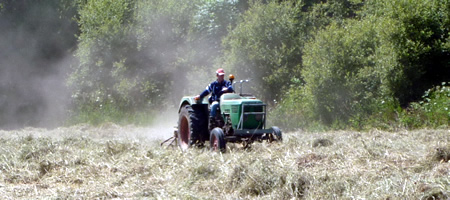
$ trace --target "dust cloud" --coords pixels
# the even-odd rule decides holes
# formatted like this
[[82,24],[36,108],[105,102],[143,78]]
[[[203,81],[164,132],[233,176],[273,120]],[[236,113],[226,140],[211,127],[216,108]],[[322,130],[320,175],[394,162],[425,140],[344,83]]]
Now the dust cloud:
[[[79,29],[77,24],[73,19],[77,12],[75,7],[71,10],[58,11],[58,1],[51,2],[29,1],[11,1],[6,3],[0,2],[0,130],[16,130],[26,127],[36,127],[58,131],[69,117],[71,107],[71,91],[65,83],[73,68],[79,64],[74,55],[77,48],[77,39],[75,35],[79,35]],[[185,43],[161,47],[171,40],[165,33],[170,31],[164,20],[155,25],[160,31],[155,44],[149,46],[158,46],[158,51],[156,58],[161,59],[155,63],[162,63],[157,73],[173,73],[168,76],[160,76],[160,78],[170,78],[170,83],[174,86],[169,88],[166,105],[172,108],[168,110],[162,109],[151,127],[141,128],[132,128],[132,131],[122,130],[127,128],[112,125],[117,131],[134,132],[128,135],[144,136],[151,138],[165,138],[173,133],[173,129],[177,121],[177,106],[182,96],[200,94],[209,83],[216,79],[214,72],[219,66],[213,66],[213,58],[217,57],[218,49],[210,48],[212,41],[199,41],[198,43],[189,45]],[[174,53],[182,54],[192,49],[202,50],[199,54],[186,63],[174,66],[176,69],[167,69],[168,64],[174,63]],[[149,52],[143,52],[149,55],[155,49],[149,49]],[[71,127],[75,129],[83,130],[86,128]],[[145,70],[151,70],[149,65]],[[228,74],[233,72],[226,69]],[[108,129],[106,124],[103,128]],[[202,66],[197,68],[191,66]]]
[[57,4],[49,2],[45,3],[30,1],[12,1],[2,3],[2,9],[0,9],[0,51],[0,129],[14,129],[26,126],[55,127],[61,124],[65,120],[70,94],[64,84],[69,67],[74,61],[72,54],[76,44],[75,34],[77,29],[76,24],[60,14],[56,8]]
[[102,142],[109,141],[132,141],[142,143],[148,143],[152,145],[158,144],[167,139],[172,137],[178,120],[177,110],[167,110],[154,117],[155,119],[153,125],[145,127],[132,125],[121,126],[113,123],[105,123],[98,126],[94,126],[87,124],[82,124],[66,127],[63,126],[49,129],[45,128],[26,127],[21,129],[13,130],[0,130],[0,138],[8,139],[29,137],[36,138],[52,138],[52,140],[61,140],[72,137],[81,138],[88,138],[88,139]]

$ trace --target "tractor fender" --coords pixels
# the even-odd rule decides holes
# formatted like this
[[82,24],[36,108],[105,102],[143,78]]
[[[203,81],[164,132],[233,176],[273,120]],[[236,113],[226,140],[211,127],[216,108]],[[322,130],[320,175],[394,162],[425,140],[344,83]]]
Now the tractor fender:
[[192,105],[190,106],[194,105],[199,104],[204,104],[208,105],[208,102],[206,98],[204,98],[201,102],[197,102],[194,98],[196,96],[185,96],[183,97],[182,97],[181,101],[180,101],[178,113],[181,111],[181,108],[187,105]]

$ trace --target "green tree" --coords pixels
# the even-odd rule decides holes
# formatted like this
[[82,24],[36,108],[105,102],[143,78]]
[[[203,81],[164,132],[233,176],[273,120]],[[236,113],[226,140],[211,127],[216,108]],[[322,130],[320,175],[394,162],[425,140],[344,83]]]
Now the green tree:
[[[391,120],[395,119],[392,115],[379,113],[396,113],[399,105],[405,105],[417,99],[417,95],[424,93],[424,89],[441,83],[448,77],[449,57],[448,50],[445,45],[448,40],[448,1],[399,1],[372,1],[367,3],[359,13],[359,17],[352,19],[347,19],[343,22],[339,21],[332,23],[323,30],[319,31],[311,42],[307,44],[305,50],[302,75],[306,84],[294,84],[285,100],[285,108],[300,108],[302,119],[313,123],[318,121],[327,125],[336,124],[342,124],[346,126],[353,122],[359,127],[371,117],[378,117],[382,116],[383,120]],[[301,99],[298,103],[292,99]],[[300,86],[302,90],[296,90]]]
[[[191,85],[191,81],[195,82],[198,78],[191,80],[189,76],[212,66],[215,59],[221,53],[220,40],[226,33],[227,27],[233,26],[235,18],[237,18],[239,5],[231,1],[219,1],[215,2],[199,0],[195,1],[161,0],[124,0],[120,1],[89,1],[81,5],[79,24],[82,32],[79,37],[80,45],[77,55],[80,60],[80,65],[76,67],[69,82],[73,89],[74,99],[82,113],[99,112],[105,115],[117,115],[114,120],[120,120],[120,113],[127,113],[131,115],[136,112],[141,112],[152,109],[163,108],[167,105],[177,104],[180,98]],[[165,101],[174,96],[173,101]]]
[[289,2],[280,3],[272,2],[266,4],[258,2],[251,4],[249,10],[245,12],[235,29],[233,29],[224,41],[225,48],[226,48],[223,60],[224,66],[237,74],[237,79],[252,79],[254,83],[251,88],[255,94],[269,101],[274,100],[279,98],[280,91],[288,85],[292,78],[299,77],[298,70],[301,63],[301,54],[304,42],[306,38],[301,30],[305,28],[299,19],[299,6],[294,6]]
[[[190,30],[186,37],[186,47],[185,52],[179,60],[178,66],[189,73],[180,75],[183,77],[178,76],[175,80],[184,80],[177,83],[184,85],[184,90],[176,93],[186,95],[199,94],[214,77],[214,71],[222,65],[216,63],[223,53],[222,39],[228,35],[228,31],[235,27],[241,13],[245,11],[245,1],[240,1],[225,0],[221,1],[199,1],[196,12],[192,20]],[[176,96],[177,104],[181,96]],[[188,77],[196,77],[195,79]]]
[[374,27],[383,25],[371,20],[360,21],[348,20],[343,27],[336,24],[332,24],[322,31],[319,31],[313,42],[309,43],[308,47],[305,51],[304,69],[302,74],[306,83],[303,88],[304,102],[307,107],[304,108],[312,114],[313,119],[318,120],[328,125],[339,121],[347,123],[349,119],[365,114],[369,114],[374,111],[374,105],[382,96],[381,86],[383,78],[383,65],[379,65],[378,59],[382,59],[377,49],[381,43],[379,34]]
[[73,91],[73,96],[76,104],[81,107],[85,105],[94,104],[103,106],[114,101],[116,106],[125,106],[129,103],[136,103],[132,101],[140,98],[132,98],[126,94],[121,94],[120,86],[126,84],[130,88],[136,90],[137,86],[136,82],[120,77],[125,62],[136,50],[136,42],[130,33],[132,29],[134,1],[130,0],[111,1],[95,0],[80,4],[79,16],[79,24],[81,32],[78,37],[79,43],[79,48],[77,53],[80,63],[74,70],[69,80],[69,84]]
[[189,35],[190,44],[196,51],[199,56],[195,56],[198,61],[194,64],[201,66],[211,66],[217,57],[222,54],[222,47],[221,40],[228,34],[228,30],[235,27],[239,17],[240,13],[238,9],[236,1],[226,1],[206,1],[198,6],[200,6],[197,13],[194,18],[192,30]]
[[390,89],[392,93],[399,101],[404,108],[411,102],[419,100],[425,91],[447,80],[450,74],[450,50],[446,44],[449,40],[449,25],[450,2],[447,0],[417,0],[409,1],[403,0],[389,1],[385,1],[375,1],[368,3],[364,12],[365,16],[370,17],[383,17],[398,21],[396,29],[389,41],[393,43],[395,47],[395,53],[398,63],[395,67],[395,71],[388,80]]

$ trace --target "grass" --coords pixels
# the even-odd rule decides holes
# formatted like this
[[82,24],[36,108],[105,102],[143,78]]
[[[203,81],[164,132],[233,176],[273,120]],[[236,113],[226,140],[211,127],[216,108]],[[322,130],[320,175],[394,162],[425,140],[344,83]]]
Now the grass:
[[[10,199],[128,199],[266,199],[450,199],[450,129],[389,132],[374,130],[366,132],[341,131],[337,132],[297,132],[285,133],[283,143],[254,143],[250,149],[243,149],[238,145],[229,144],[225,154],[211,152],[207,149],[193,149],[183,152],[176,148],[166,148],[159,146],[159,142],[172,135],[168,131],[161,135],[162,131],[135,127],[126,127],[109,124],[99,127],[93,127],[82,125],[51,130],[29,128],[16,131],[0,131],[0,196]],[[160,137],[152,137],[151,134],[160,134]]]

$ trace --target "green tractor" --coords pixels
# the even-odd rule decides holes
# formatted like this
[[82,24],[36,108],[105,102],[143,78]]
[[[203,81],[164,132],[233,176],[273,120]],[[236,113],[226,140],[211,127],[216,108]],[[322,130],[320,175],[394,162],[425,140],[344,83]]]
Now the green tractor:
[[[195,100],[195,96],[186,96],[181,99],[178,113],[179,113],[178,125],[174,133],[174,141],[184,150],[193,146],[203,146],[206,141],[209,141],[211,150],[225,152],[227,143],[230,142],[243,144],[245,148],[255,141],[261,141],[266,140],[270,142],[277,141],[282,141],[282,131],[277,127],[266,128],[266,104],[252,95],[242,93],[242,85],[249,80],[240,81],[240,93],[227,93],[222,95],[220,101],[219,111],[215,119],[214,127],[209,124],[209,107],[207,99],[199,100]],[[230,75],[230,81],[233,83],[234,76]]]

